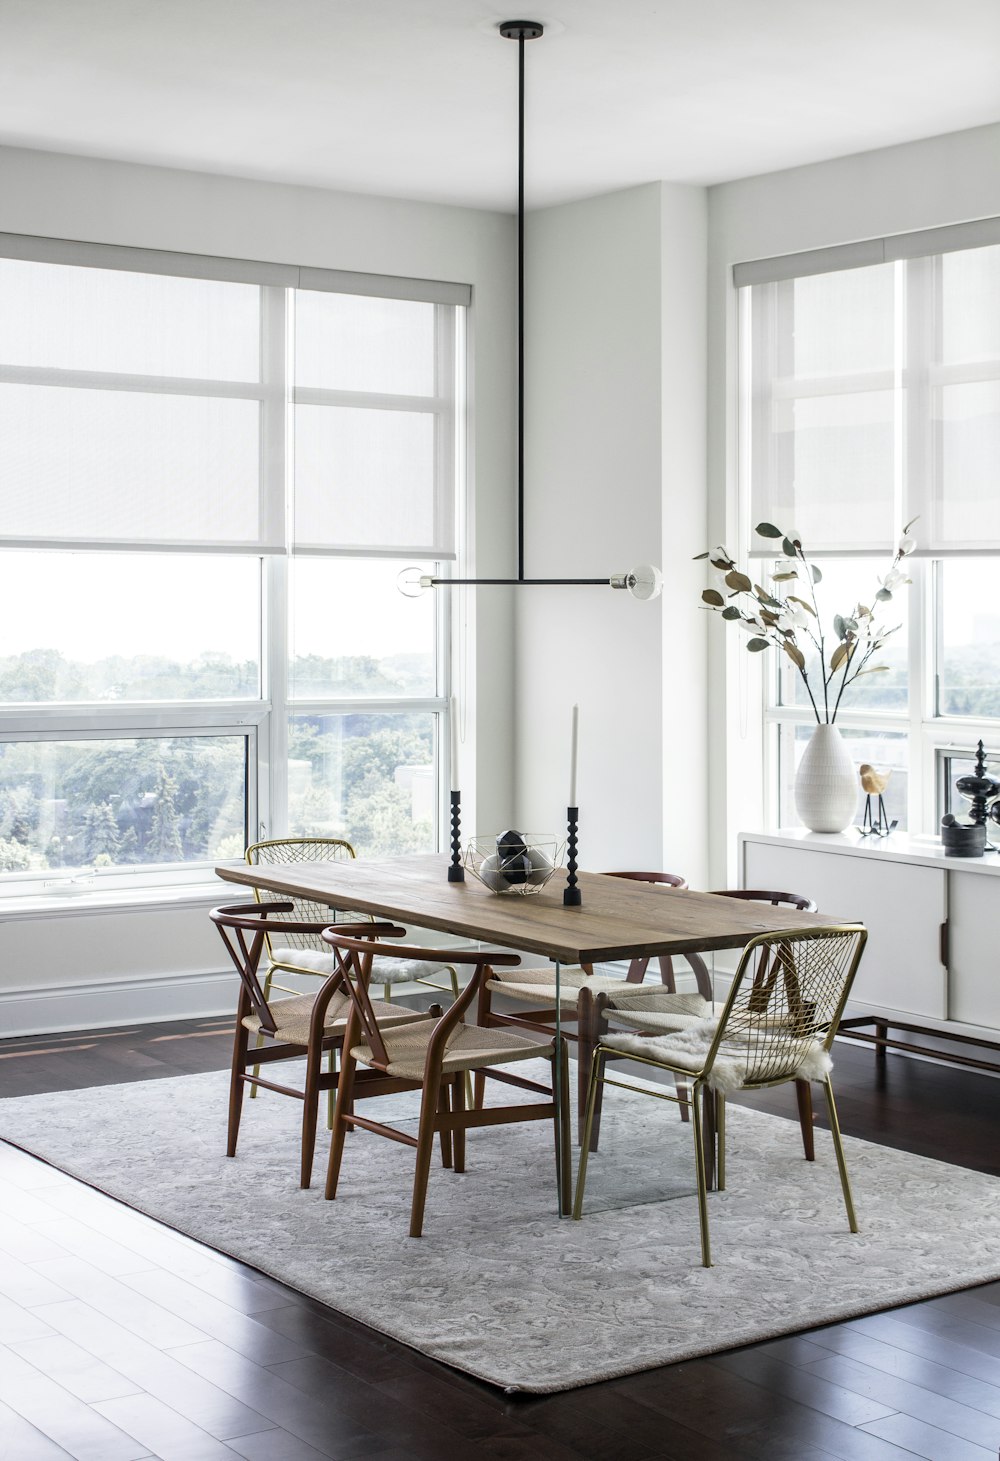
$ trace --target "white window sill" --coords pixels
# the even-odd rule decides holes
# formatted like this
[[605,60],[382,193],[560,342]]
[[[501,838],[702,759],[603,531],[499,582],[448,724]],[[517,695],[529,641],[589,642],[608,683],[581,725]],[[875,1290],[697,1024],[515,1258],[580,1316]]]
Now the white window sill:
[[97,881],[27,892],[0,894],[0,922],[64,915],[68,916],[138,909],[208,907],[227,902],[229,886],[212,874],[187,882],[140,885],[103,886]]

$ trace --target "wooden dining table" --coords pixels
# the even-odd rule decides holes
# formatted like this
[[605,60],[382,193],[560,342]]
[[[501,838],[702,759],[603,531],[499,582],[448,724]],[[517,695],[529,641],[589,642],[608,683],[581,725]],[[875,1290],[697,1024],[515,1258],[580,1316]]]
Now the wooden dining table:
[[560,967],[650,956],[669,956],[740,949],[757,934],[838,924],[838,918],[706,893],[587,873],[577,875],[583,902],[578,906],[563,905],[566,871],[558,868],[541,891],[532,895],[497,895],[470,874],[463,883],[447,881],[447,854],[401,856],[379,861],[355,860],[216,867],[220,879],[280,895],[319,901],[340,912],[357,912],[541,956],[553,963],[557,1011]]

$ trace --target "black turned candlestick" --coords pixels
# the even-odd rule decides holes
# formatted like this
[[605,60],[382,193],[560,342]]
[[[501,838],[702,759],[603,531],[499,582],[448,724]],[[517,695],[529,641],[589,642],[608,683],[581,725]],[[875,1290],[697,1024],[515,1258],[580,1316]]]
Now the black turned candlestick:
[[567,884],[563,894],[563,903],[567,906],[580,906],[582,902],[582,894],[577,885],[577,843],[578,807],[572,806],[567,808],[568,833],[567,838]]
[[447,877],[448,882],[463,882],[465,878],[465,870],[461,862],[460,810],[461,804],[461,792],[453,789],[450,793],[451,819],[451,834],[452,861],[448,868]]

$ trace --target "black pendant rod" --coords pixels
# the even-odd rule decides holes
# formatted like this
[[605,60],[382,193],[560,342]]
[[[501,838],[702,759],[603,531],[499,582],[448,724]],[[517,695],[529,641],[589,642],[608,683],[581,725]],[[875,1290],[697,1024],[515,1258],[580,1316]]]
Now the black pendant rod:
[[517,331],[516,350],[517,372],[517,578],[443,578],[421,575],[419,580],[421,587],[490,585],[499,586],[609,586],[615,589],[634,591],[637,577],[643,570],[591,578],[526,578],[524,570],[524,429],[525,400],[524,381],[524,272],[525,178],[525,41],[537,39],[545,33],[541,22],[522,20],[503,21],[498,28],[501,37],[519,42],[518,98],[518,193],[517,216]]
[[518,122],[518,193],[517,216],[517,575],[519,582],[524,580],[524,303],[524,189],[525,155],[524,143],[525,129],[525,38],[522,30],[518,39],[519,63]]
[[524,256],[525,188],[525,41],[540,38],[545,28],[538,22],[518,20],[504,22],[498,27],[502,37],[518,41],[518,192],[517,215],[517,526],[517,582],[525,582],[524,565],[524,410],[525,402],[524,379]]

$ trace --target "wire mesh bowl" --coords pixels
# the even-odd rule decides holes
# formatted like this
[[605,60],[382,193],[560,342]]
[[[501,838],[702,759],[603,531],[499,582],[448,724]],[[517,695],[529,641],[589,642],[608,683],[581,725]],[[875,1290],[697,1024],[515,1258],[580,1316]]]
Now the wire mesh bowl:
[[499,895],[529,896],[540,892],[561,862],[565,844],[552,834],[525,834],[507,832],[497,836],[472,838],[468,844],[465,855],[465,867],[491,891]]

